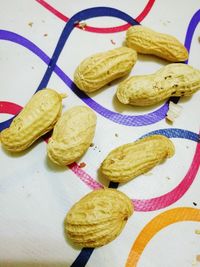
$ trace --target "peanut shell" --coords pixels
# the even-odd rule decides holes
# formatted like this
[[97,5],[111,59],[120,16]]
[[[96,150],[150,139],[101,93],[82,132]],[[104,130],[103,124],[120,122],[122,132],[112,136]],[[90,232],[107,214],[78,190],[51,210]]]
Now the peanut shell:
[[97,247],[102,246],[110,242],[116,238],[120,234],[124,227],[128,219],[133,213],[133,206],[131,200],[123,193],[115,189],[106,188],[108,189],[102,189],[96,190],[88,194],[75,204],[72,207],[67,214],[65,221],[65,228],[67,236],[75,243],[83,247]]
[[143,75],[139,75],[130,77],[119,84],[117,90],[117,97],[120,102],[124,104],[129,104],[137,106],[148,106],[156,104],[172,96],[182,97],[185,96],[190,96],[200,89],[200,70],[196,69],[191,66],[181,63],[172,63],[163,67],[157,71],[153,74]]
[[170,139],[164,136],[160,135],[153,135],[141,139],[137,141],[123,145],[115,149],[110,152],[102,163],[100,169],[102,173],[105,177],[111,181],[120,183],[127,182],[140,175],[149,171],[158,164],[164,161],[167,158],[171,158],[174,154],[174,146]]
[[101,88],[108,83],[129,73],[136,62],[137,58],[137,53],[132,49],[125,47],[121,47],[115,49],[104,52],[99,53],[91,56],[82,61],[75,71],[74,77],[74,81],[77,86],[83,91],[88,92],[92,92],[96,91]]
[[35,93],[19,114],[14,118],[9,128],[4,129],[0,135],[2,146],[7,150],[14,152],[18,152],[22,151],[26,149],[40,137],[51,130],[54,126],[61,114],[62,106],[62,99],[66,96],[63,94],[59,94],[54,90],[46,88]]
[[85,106],[75,106],[63,113],[63,114],[55,125],[52,136],[49,140],[47,147],[47,152],[48,156],[51,160],[53,162],[58,165],[63,166],[67,165],[79,159],[86,151],[89,147],[92,142],[94,136],[96,124],[96,114],[89,108]]
[[138,53],[155,55],[159,57],[167,60],[173,62],[180,62],[184,61],[188,59],[188,51],[180,41],[172,35],[160,33],[152,30],[152,29],[140,25],[136,25],[129,28],[126,34],[126,43],[128,47],[135,49]]

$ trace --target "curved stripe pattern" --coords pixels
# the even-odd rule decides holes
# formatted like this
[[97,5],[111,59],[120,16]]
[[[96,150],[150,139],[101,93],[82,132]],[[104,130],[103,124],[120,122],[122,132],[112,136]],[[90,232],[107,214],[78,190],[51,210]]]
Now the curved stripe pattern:
[[[186,38],[185,37],[185,42],[184,44],[188,51],[189,53],[190,51],[191,45],[194,33],[200,21],[200,8],[193,16],[191,20],[187,29]],[[188,60],[184,62],[187,64],[188,62]]]
[[[60,49],[55,49],[53,57],[51,59],[37,46],[27,39],[15,33],[8,31],[0,30],[0,39],[9,41],[20,44],[30,50],[48,65],[48,68],[37,90],[39,90],[47,86],[49,80],[51,76],[53,71],[57,74],[66,85],[86,104],[92,108],[98,113],[104,117],[116,123],[121,124],[127,126],[142,126],[152,124],[157,122],[165,118],[168,107],[167,103],[157,110],[151,113],[144,115],[135,116],[127,115],[120,114],[109,110],[105,108],[96,102],[83,92],[79,90],[73,82],[56,64],[59,56],[64,46],[66,41],[74,26],[75,25],[71,22],[68,29],[67,24],[65,27],[57,45]],[[185,40],[185,45],[189,52],[191,44],[193,35],[196,28],[199,22],[200,18],[200,10],[195,13],[195,14],[191,21],[188,28]],[[131,21],[133,24],[137,22],[123,12],[119,11],[115,14],[116,9],[112,9],[113,13],[114,11],[113,16],[118,16],[124,19]],[[1,123],[0,124],[1,129],[8,128],[13,119],[14,118],[8,120]],[[79,16],[79,12],[74,16],[72,21],[76,20]],[[96,9],[101,10],[102,8],[96,8],[88,11],[93,13]],[[110,10],[110,8],[103,8],[105,10]],[[101,12],[97,15],[100,16]],[[82,17],[80,13],[80,17]]]
[[[169,192],[165,194],[155,198],[147,199],[134,199],[132,200],[134,207],[135,211],[143,212],[152,211],[167,207],[175,202],[181,198],[187,191],[195,178],[197,172],[199,168],[200,162],[200,136],[193,132],[186,130],[179,129],[173,128],[167,129],[161,129],[150,132],[141,137],[141,138],[152,135],[159,134],[163,135],[169,138],[181,138],[186,139],[197,142],[197,145],[194,157],[190,167],[187,173],[179,185]],[[79,177],[81,181],[85,183],[90,189],[94,190],[98,189],[103,188],[102,184],[98,182],[82,169],[78,166],[79,165],[75,162],[67,166],[71,169],[71,171]],[[13,103],[7,102],[0,102],[0,106],[3,106],[2,111],[0,108],[0,112],[9,113],[10,107],[17,110],[21,108],[20,106]],[[118,188],[118,183],[110,182],[109,187],[114,188]],[[47,142],[49,140],[43,139]]]
[[[176,138],[185,139],[197,142],[197,146],[193,158],[192,162],[185,176],[179,184],[171,191],[161,196],[149,199],[134,199],[132,200],[134,207],[135,211],[141,212],[145,212],[158,210],[169,206],[179,200],[187,191],[191,185],[194,180],[199,168],[200,164],[200,135],[196,133],[187,130],[175,128],[170,128],[168,129],[161,129],[150,132],[141,137],[142,138],[146,136],[154,135],[156,134],[163,135],[169,138]],[[69,164],[69,168],[89,187],[94,190],[99,189],[104,186],[98,182],[84,171],[83,169],[80,169],[77,163]],[[110,182],[110,187],[114,188],[118,188],[118,183]]]
[[[98,12],[92,16],[92,14],[88,17],[84,17],[83,12],[87,13],[91,11],[95,13],[99,8],[93,8],[77,13],[69,22],[65,27],[63,31],[56,47],[52,58],[51,59],[41,50],[35,45],[28,40],[23,37],[11,32],[5,31],[0,31],[0,38],[6,40],[12,41],[19,44],[24,46],[33,52],[43,60],[48,66],[44,76],[37,90],[39,90],[46,86],[53,72],[53,71],[69,86],[72,91],[83,100],[86,104],[94,109],[98,113],[114,122],[128,126],[137,126],[146,125],[157,122],[161,119],[161,111],[164,118],[168,108],[167,103],[159,110],[150,114],[152,115],[148,118],[149,114],[142,116],[132,116],[122,115],[108,110],[103,107],[94,101],[88,96],[79,90],[66,74],[56,65],[57,61],[66,41],[74,27],[74,23],[78,20],[80,21],[86,19],[90,17],[103,16],[111,16],[120,18],[125,16],[128,20],[122,18],[130,24],[133,25],[137,24],[137,22],[124,13],[118,10],[110,9],[112,14],[108,13],[109,8],[100,8],[102,12],[103,10],[106,11],[104,14]],[[185,45],[189,51],[194,31],[199,22],[199,10],[193,18],[190,23],[187,33],[185,41]],[[73,266],[85,266],[89,258],[93,251],[93,249],[88,249],[85,253],[84,248],[79,255],[77,259],[79,261],[78,265],[74,262]],[[9,126],[13,118],[0,124],[0,128],[3,129]],[[150,121],[145,121],[143,118],[150,119]],[[111,186],[117,186],[115,183]],[[85,261],[82,260],[85,255]],[[17,41],[19,37],[20,41]],[[151,118],[153,113],[153,119]],[[69,28],[66,26],[69,25]],[[119,115],[123,117],[117,116]]]
[[[162,134],[169,137],[170,138],[183,138],[197,142],[197,144],[194,156],[191,164],[185,176],[182,180],[174,189],[167,193],[163,195],[154,198],[148,199],[133,199],[132,201],[134,205],[135,211],[145,212],[149,211],[153,211],[161,209],[167,207],[171,205],[177,201],[187,192],[194,180],[199,169],[200,163],[200,145],[199,141],[200,139],[200,135],[184,130],[176,129],[170,129],[173,137],[171,137],[170,130],[167,134],[166,132],[168,131],[161,130],[159,133],[159,129],[156,134]],[[177,133],[177,136],[174,135]]]
[[200,222],[200,209],[189,208],[185,207],[180,207],[182,208],[175,208],[164,212],[160,214],[154,218],[145,226],[136,239],[132,247],[130,252],[126,263],[126,267],[136,267],[139,260],[145,248],[151,239],[160,231],[166,227],[170,225],[178,222],[191,221]]
[[[182,181],[178,186],[168,193],[161,196],[155,198],[149,199],[138,200],[138,199],[133,200],[132,199],[135,211],[151,211],[156,210],[167,207],[172,204],[178,200],[184,195],[191,185],[199,168],[200,162],[200,140],[199,135],[193,132],[186,130],[172,128],[170,129],[162,129],[153,131],[143,136],[143,137],[156,134],[160,134],[164,135],[169,138],[182,138],[197,142],[197,146],[195,154],[191,165],[186,175]],[[102,188],[103,186],[90,176],[82,169],[78,165],[77,163],[73,163],[68,166],[81,180],[93,190]],[[85,266],[94,249],[92,248],[83,248],[80,253],[74,262],[71,266],[75,267],[78,266]],[[0,102],[0,108],[1,106],[0,112],[5,113],[9,113],[11,109],[16,109],[18,111],[21,107],[13,103],[5,102]],[[118,187],[117,183],[110,182],[109,187],[114,188]],[[13,110],[11,114],[14,114]]]
[[[104,117],[116,123],[121,124],[127,126],[142,126],[152,124],[157,122],[165,118],[168,107],[168,103],[165,103],[162,107],[155,111],[144,115],[133,116],[131,115],[125,115],[109,110],[96,102],[86,94],[78,89],[78,88],[73,82],[56,64],[60,54],[71,32],[74,28],[74,23],[78,20],[83,20],[89,18],[103,16],[108,16],[120,18],[126,21],[132,25],[139,24],[135,20],[125,13],[115,9],[103,7],[93,8],[84,10],[76,14],[69,20],[64,29],[61,35],[54,51],[53,55],[51,59],[37,46],[27,39],[15,33],[8,31],[0,30],[0,39],[9,41],[20,44],[25,47],[31,51],[44,61],[44,62],[49,65],[36,91],[40,90],[46,87],[50,79],[53,72],[55,72],[63,81],[83,102],[89,106],[98,113]],[[2,129],[9,126],[13,118],[0,124]]]
[[166,129],[160,129],[152,131],[151,132],[144,135],[140,138],[143,138],[150,135],[163,135],[169,138],[178,138],[185,139],[197,142],[198,144],[199,140],[199,134],[195,133],[191,131],[182,129],[174,128],[170,128]]
[[[115,27],[100,28],[98,27],[85,26],[84,29],[86,31],[97,33],[114,33],[124,31],[128,29],[131,25],[132,24],[128,23],[123,25]],[[53,14],[62,20],[66,22],[70,19],[69,18],[60,12],[44,0],[36,0],[36,1]],[[135,20],[138,22],[141,22],[147,15],[150,11],[154,4],[155,0],[149,0],[148,2],[141,13],[137,16]],[[81,29],[80,27],[77,28]]]

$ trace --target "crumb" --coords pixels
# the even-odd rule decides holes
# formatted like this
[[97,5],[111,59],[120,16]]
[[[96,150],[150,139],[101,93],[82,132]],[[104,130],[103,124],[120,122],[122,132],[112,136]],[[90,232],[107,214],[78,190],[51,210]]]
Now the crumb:
[[187,149],[189,149],[189,146],[186,146]]
[[101,150],[98,151],[101,152]]
[[83,30],[85,30],[85,29],[87,25],[85,22],[79,22],[78,25],[79,28]]
[[91,142],[90,147],[93,147],[94,145],[94,143],[92,143]]
[[200,235],[200,229],[196,229],[195,232],[195,234]]
[[168,180],[172,179],[171,178],[167,176],[166,179]]
[[47,37],[49,35],[46,33],[42,36]]
[[199,262],[200,262],[200,255],[196,255],[196,261]]
[[198,40],[200,43],[200,37],[199,35]]
[[34,69],[34,66],[32,66],[31,69]]
[[113,45],[115,45],[117,43],[112,39],[110,40]]
[[197,203],[195,202],[192,203],[194,204],[192,205],[197,206]]
[[115,132],[115,137],[116,137],[120,136],[116,133]]
[[28,25],[28,26],[32,27],[33,26],[33,22],[29,22]]
[[171,123],[172,123],[180,116],[182,108],[180,105],[176,104],[171,101],[169,103],[169,109],[167,113],[166,120]]
[[80,168],[84,168],[86,165],[87,164],[83,162],[82,161],[79,165]]

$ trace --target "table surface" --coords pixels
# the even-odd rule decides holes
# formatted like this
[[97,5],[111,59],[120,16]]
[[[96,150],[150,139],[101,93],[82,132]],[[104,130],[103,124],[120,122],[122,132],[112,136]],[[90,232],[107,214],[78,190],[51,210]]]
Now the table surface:
[[[137,107],[121,105],[115,96],[117,81],[97,92],[86,95],[74,89],[72,81],[75,68],[85,58],[96,53],[120,47],[124,42],[127,29],[133,24],[140,24],[161,32],[173,35],[185,45],[189,52],[188,64],[200,70],[199,50],[200,46],[200,19],[199,0],[172,1],[156,0],[91,1],[26,0],[6,1],[0,0],[0,75],[1,79],[0,100],[0,130],[8,127],[12,119],[29,100],[35,91],[44,87],[52,88],[62,93],[67,93],[68,97],[63,100],[63,111],[77,105],[86,105],[92,108],[97,115],[97,125],[93,144],[80,160],[65,168],[60,168],[49,162],[46,155],[46,144],[42,138],[34,143],[27,151],[17,154],[7,152],[0,148],[0,266],[36,266],[111,267],[133,266],[144,267],[179,267],[200,266],[200,236],[196,230],[200,230],[200,197],[199,193],[200,183],[200,175],[198,171],[200,160],[199,132],[200,126],[200,91],[190,97],[179,99],[178,104],[182,107],[180,115],[172,125],[165,121],[168,106],[166,101],[152,107]],[[126,143],[132,142],[145,135],[154,133],[166,135],[174,142],[176,152],[174,156],[145,175],[140,176],[125,184],[120,184],[117,188],[132,199],[135,210],[119,237],[105,246],[95,249],[80,249],[72,245],[65,236],[63,223],[67,212],[73,204],[86,194],[103,186],[109,186],[109,182],[100,175],[99,166],[108,153],[114,148]],[[139,75],[152,73],[170,62],[152,56],[138,55],[137,62],[129,75]],[[82,29],[74,26],[77,21],[86,23]],[[86,163],[82,169],[80,163]]]

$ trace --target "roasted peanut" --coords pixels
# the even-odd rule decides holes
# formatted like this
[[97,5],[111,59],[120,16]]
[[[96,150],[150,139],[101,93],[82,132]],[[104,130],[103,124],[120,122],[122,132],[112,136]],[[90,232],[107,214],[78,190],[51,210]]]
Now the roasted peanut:
[[126,36],[126,43],[128,47],[135,49],[138,53],[145,54],[151,54],[165,59],[172,62],[179,62],[184,61],[188,59],[188,52],[187,50],[182,43],[181,43],[174,37],[170,35],[157,32],[154,31],[148,28],[143,26],[137,25],[138,26],[133,26],[128,29]]
[[167,99],[172,96],[179,96],[177,97],[186,96],[190,96],[197,91],[200,87],[200,71],[188,65],[181,63],[173,63],[165,66],[153,74],[148,75],[144,75],[132,76],[120,83],[117,89],[117,97],[121,103],[134,105],[137,106],[149,106],[158,103],[163,100]]
[[85,106],[75,106],[64,113],[58,121],[54,128],[52,136],[49,140],[47,148],[48,157],[55,163],[59,165],[67,165],[75,161],[81,157],[86,151],[89,147],[92,142],[94,136],[96,124],[96,116],[94,112],[89,108]]
[[128,219],[133,213],[133,206],[130,199],[123,193],[115,189],[108,189],[102,189],[96,190],[88,194],[75,204],[72,207],[67,214],[65,221],[65,228],[67,236],[75,243],[83,247],[97,247],[102,246],[110,242],[116,238],[120,234],[126,223]]
[[95,91],[99,89],[110,82],[127,74],[128,74],[136,62],[137,58],[137,53],[132,49],[125,47],[121,47],[119,48],[96,54],[82,61],[75,71],[74,77],[74,81],[77,86],[83,91],[87,92],[91,92]]
[[115,182],[126,182],[150,170],[158,164],[162,162],[167,158],[174,156],[174,146],[172,142],[167,137],[160,135],[153,135],[148,137],[143,138],[135,142],[126,144],[119,147],[111,151],[105,159],[101,165],[100,169],[103,175],[108,179]]
[[57,121],[61,114],[62,106],[62,99],[66,95],[57,93],[55,90],[49,89],[48,88],[39,91],[35,94],[34,94],[30,100],[22,110],[13,120],[9,128],[2,131],[0,136],[3,147],[8,150],[14,152],[19,152],[24,150],[27,148],[40,137],[52,129]]

